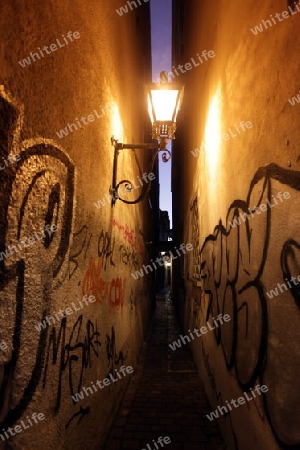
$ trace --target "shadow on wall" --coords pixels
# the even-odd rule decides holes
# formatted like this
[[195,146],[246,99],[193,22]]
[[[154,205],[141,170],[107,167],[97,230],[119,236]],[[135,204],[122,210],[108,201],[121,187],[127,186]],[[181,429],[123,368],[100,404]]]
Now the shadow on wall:
[[[299,339],[300,313],[300,288],[292,284],[290,289],[271,299],[266,297],[266,293],[275,286],[300,274],[299,211],[300,172],[285,169],[273,164],[259,168],[253,177],[246,201],[236,199],[229,207],[226,219],[227,225],[242,214],[269,202],[273,206],[245,220],[235,227],[224,226],[221,220],[212,233],[206,237],[202,246],[197,246],[201,256],[201,275],[204,291],[208,296],[208,304],[203,294],[194,316],[195,326],[199,326],[201,313],[206,316],[205,321],[220,314],[229,314],[233,320],[214,330],[216,342],[222,349],[228,372],[233,373],[242,391],[249,391],[257,383],[268,385],[269,390],[263,397],[263,415],[256,409],[263,423],[267,420],[278,443],[284,448],[300,448],[299,410],[300,392],[297,387],[300,376],[300,348],[296,343]],[[201,351],[212,390],[218,403],[224,405],[221,392],[209,353],[205,349],[201,340]],[[289,192],[290,198],[274,206],[275,195],[280,192]],[[238,448],[230,411],[228,416],[233,434],[232,448]]]

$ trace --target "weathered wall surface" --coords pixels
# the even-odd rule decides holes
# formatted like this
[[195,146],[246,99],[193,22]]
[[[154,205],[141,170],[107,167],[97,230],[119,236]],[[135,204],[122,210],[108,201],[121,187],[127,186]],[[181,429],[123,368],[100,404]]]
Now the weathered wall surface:
[[[143,140],[144,114],[143,84],[151,75],[149,8],[147,3],[120,16],[115,10],[124,4],[120,1],[65,1],[29,2],[8,0],[1,3],[0,26],[1,43],[0,60],[0,175],[1,179],[0,222],[0,343],[6,342],[0,350],[0,430],[6,430],[23,422],[27,427],[4,441],[0,438],[0,448],[33,449],[97,449],[101,447],[130,377],[130,374],[75,403],[70,397],[118,370],[122,365],[135,367],[153,307],[149,276],[136,281],[130,276],[133,269],[139,269],[149,256],[145,240],[151,241],[151,212],[147,200],[137,205],[128,205],[118,202],[113,208],[107,194],[112,181],[113,148],[110,144],[111,135],[126,141]],[[136,180],[140,174],[132,151],[120,153],[118,179]],[[26,421],[35,412],[44,414],[45,419],[29,427]],[[140,155],[142,173],[150,170],[146,158]],[[94,303],[81,303],[84,295],[95,297]],[[49,323],[37,330],[36,325],[48,317]],[[43,231],[47,225],[57,226],[44,235]],[[17,160],[8,161],[9,155],[20,155]],[[137,196],[135,189],[127,198],[132,199]],[[58,312],[69,308],[64,317]]]
[[[288,101],[299,92],[299,39],[300,8],[279,21],[275,15],[287,11],[287,1],[253,2],[198,1],[174,2],[175,11],[184,3],[184,19],[178,22],[175,39],[181,44],[174,52],[174,65],[190,63],[192,58],[199,62],[197,55],[212,50],[216,56],[188,69],[179,78],[187,85],[178,143],[174,146],[173,177],[175,240],[194,243],[194,255],[180,269],[184,282],[179,308],[183,316],[185,330],[203,326],[221,314],[230,314],[231,321],[191,342],[193,352],[213,410],[242,395],[258,384],[268,386],[268,392],[229,411],[218,420],[230,450],[300,448],[299,422],[300,418],[298,381],[300,373],[299,325],[299,287],[289,280],[300,276],[299,245],[299,206],[300,174],[299,151],[300,138],[299,117],[300,106],[296,100],[294,106]],[[260,21],[273,18],[276,22],[264,26]],[[241,225],[229,225],[235,217],[241,219]],[[279,294],[270,299],[270,290],[277,288]],[[254,34],[250,29],[258,25],[263,29]],[[241,122],[251,122],[252,126],[241,128]],[[291,287],[276,286],[289,282]],[[201,148],[194,157],[191,152]],[[240,218],[244,211],[249,217]],[[284,198],[279,194],[288,192]]]

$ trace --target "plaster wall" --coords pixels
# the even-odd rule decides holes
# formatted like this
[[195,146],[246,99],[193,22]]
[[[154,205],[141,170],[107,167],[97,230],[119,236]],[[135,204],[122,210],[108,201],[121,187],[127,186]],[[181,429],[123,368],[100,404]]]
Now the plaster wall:
[[[35,412],[44,414],[45,419],[0,443],[0,449],[101,449],[131,375],[87,395],[77,403],[70,397],[113,373],[123,365],[135,368],[153,308],[152,275],[135,281],[130,274],[150,258],[146,241],[151,241],[152,212],[147,199],[136,205],[126,205],[118,201],[113,208],[108,193],[112,180],[114,151],[109,141],[112,135],[125,142],[144,141],[145,109],[143,85],[151,77],[149,4],[145,3],[121,16],[115,10],[124,5],[121,1],[50,1],[44,2],[3,0],[0,9],[0,160],[7,160],[8,154],[20,155],[20,160],[8,164],[0,171],[0,251],[5,252],[9,246],[15,246],[26,238],[33,237],[31,245],[18,247],[0,260],[0,341],[8,345],[0,351],[0,429],[5,430],[20,423]],[[124,178],[138,182],[139,169],[132,151],[123,151],[119,155],[118,181]],[[149,156],[138,153],[141,172],[149,172]],[[47,224],[57,225],[57,231],[43,238],[41,234]],[[79,303],[85,295],[92,296],[97,300],[80,308]],[[50,315],[53,319],[38,331],[36,325]],[[73,308],[63,318],[57,314],[68,307]],[[134,199],[140,191],[134,190],[126,199]],[[69,39],[68,31],[76,34],[77,38]],[[29,62],[20,64],[25,57]]]
[[[190,343],[213,410],[248,392],[258,384],[268,386],[268,392],[231,410],[218,419],[229,449],[259,449],[300,448],[299,422],[300,418],[298,381],[300,373],[299,356],[299,288],[294,284],[280,290],[277,285],[300,275],[299,252],[299,200],[300,178],[299,147],[299,106],[288,101],[299,92],[299,60],[298,56],[300,13],[295,8],[293,15],[264,26],[261,22],[289,10],[287,3],[279,0],[259,3],[251,1],[242,4],[237,1],[196,1],[174,1],[174,17],[178,17],[173,39],[181,45],[174,53],[173,66],[182,65],[185,72],[175,79],[185,84],[185,98],[178,125],[178,139],[173,152],[174,237],[177,241],[194,243],[194,253],[186,257],[177,271],[175,283],[181,278],[181,294],[176,300],[185,331],[203,326],[219,315],[229,314],[232,320]],[[214,52],[215,56],[185,70],[184,65],[199,58],[204,50]],[[266,294],[277,287],[279,293],[271,298]],[[230,226],[234,218],[241,219],[240,225]],[[251,122],[251,127],[242,129],[241,122]],[[280,192],[289,194],[280,202]],[[251,32],[259,24],[262,31]],[[241,213],[248,213],[249,217],[242,218]]]

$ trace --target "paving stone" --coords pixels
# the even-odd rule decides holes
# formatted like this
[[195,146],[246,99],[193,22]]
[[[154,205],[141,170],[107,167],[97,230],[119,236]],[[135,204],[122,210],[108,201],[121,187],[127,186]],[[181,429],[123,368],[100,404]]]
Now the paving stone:
[[[170,437],[172,442],[164,446],[164,450],[225,450],[223,442],[216,423],[210,423],[206,416],[212,409],[209,404],[202,384],[194,366],[187,345],[173,352],[167,345],[177,339],[182,333],[178,326],[176,317],[171,303],[166,300],[165,293],[161,293],[157,301],[157,306],[149,332],[147,342],[143,346],[139,362],[136,367],[116,420],[111,431],[110,438],[104,450],[140,450],[148,444],[154,449],[153,440],[157,441],[159,437]],[[192,371],[184,372],[176,371],[177,367],[193,368]],[[175,369],[169,372],[171,366]]]
[[133,439],[135,438],[135,434],[134,431],[128,432],[127,430],[125,433],[124,431],[123,438],[125,440]]
[[120,417],[121,418],[117,418],[114,424],[114,425],[118,427],[120,426],[124,426],[126,423],[126,418]]
[[121,445],[121,440],[115,440],[113,439],[107,444],[106,449],[107,450],[120,450],[122,448]]
[[152,432],[148,432],[144,431],[145,432],[140,431],[135,433],[135,438],[140,440],[143,441],[151,441],[153,438],[153,434]]
[[145,420],[143,418],[137,417],[129,417],[128,419],[128,423],[133,424],[140,424],[145,423]]
[[138,425],[134,424],[126,424],[126,431],[132,431],[136,430]]
[[164,450],[183,450],[183,445],[184,444],[178,443],[171,442],[171,443],[167,445],[167,449]]
[[124,428],[116,427],[115,426],[111,433],[111,436],[114,438],[122,438],[123,434],[123,432]]
[[207,450],[207,448],[204,444],[192,443],[188,442],[190,443],[185,443],[184,446],[184,450]]
[[219,444],[219,445],[211,443],[211,444],[209,443],[207,444],[206,445],[206,450],[225,450],[226,448],[227,447],[223,444]]
[[125,440],[122,442],[122,446],[121,448],[125,450],[139,450],[141,449],[141,445],[139,441],[131,440]]

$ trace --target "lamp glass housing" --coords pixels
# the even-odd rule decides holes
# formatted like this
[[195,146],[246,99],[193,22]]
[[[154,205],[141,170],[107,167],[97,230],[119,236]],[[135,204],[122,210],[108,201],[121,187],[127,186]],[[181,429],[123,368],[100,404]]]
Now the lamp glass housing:
[[184,87],[169,83],[165,83],[159,87],[153,83],[147,89],[148,110],[152,126],[152,138],[160,140],[160,138],[175,139],[176,123],[177,116],[181,105],[183,95]]
[[150,116],[152,124],[156,121],[160,121],[164,122],[168,121],[172,121],[176,122],[176,117],[178,90],[151,90],[151,97],[150,104],[154,111],[154,116],[151,109],[150,112]]

